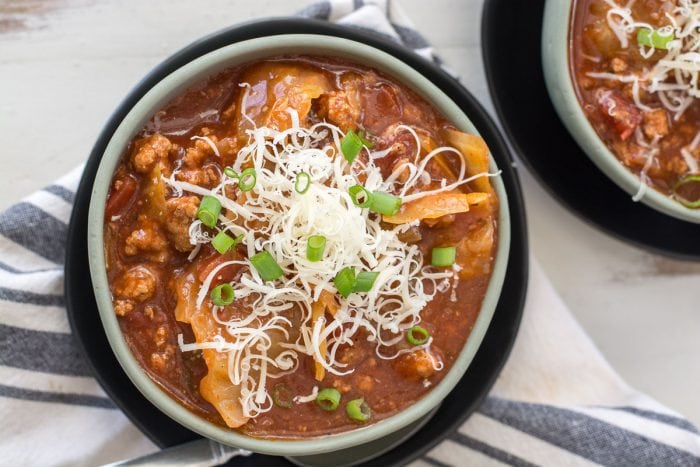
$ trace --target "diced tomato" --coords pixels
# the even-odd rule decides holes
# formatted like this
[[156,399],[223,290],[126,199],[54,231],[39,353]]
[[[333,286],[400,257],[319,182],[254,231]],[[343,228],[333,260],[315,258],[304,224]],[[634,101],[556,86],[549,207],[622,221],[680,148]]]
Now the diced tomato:
[[631,102],[619,92],[614,90],[600,90],[597,94],[597,99],[600,110],[604,116],[612,122],[621,140],[625,141],[632,135],[637,127],[641,124],[643,117],[641,112],[632,101]]
[[109,194],[105,210],[105,215],[108,220],[124,211],[132,202],[138,187],[138,181],[131,176],[127,175],[117,180],[113,185],[112,189]]
[[[197,267],[197,277],[200,282],[203,282],[216,267],[228,261],[234,260],[231,254],[226,254],[222,255],[212,250],[212,253],[206,256],[201,257]],[[237,275],[241,267],[239,264],[233,264],[221,269],[211,283],[211,287],[214,287],[220,284],[231,282]]]

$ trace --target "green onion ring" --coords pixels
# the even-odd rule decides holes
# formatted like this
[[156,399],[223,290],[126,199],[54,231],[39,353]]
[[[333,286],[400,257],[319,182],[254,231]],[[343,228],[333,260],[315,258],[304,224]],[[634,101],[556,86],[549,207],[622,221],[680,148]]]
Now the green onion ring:
[[403,200],[399,197],[384,193],[378,192],[373,192],[370,200],[369,207],[370,211],[386,215],[395,215],[400,209]]
[[313,235],[308,238],[307,243],[306,255],[308,260],[314,262],[320,261],[323,257],[324,252],[326,245],[326,237],[322,235]]
[[679,188],[690,183],[700,183],[700,174],[691,174],[685,176],[681,179],[673,186],[672,190],[677,201],[686,207],[693,209],[700,208],[700,198],[694,201],[688,200],[684,198],[677,193],[678,188]]
[[446,247],[436,247],[432,249],[431,260],[431,265],[438,267],[448,267],[454,265],[456,258],[456,248],[453,246],[448,246]]
[[337,409],[339,405],[341,398],[341,394],[337,389],[333,388],[325,388],[318,393],[315,400],[316,404],[322,409],[326,411],[332,411]]
[[309,174],[305,172],[301,172],[296,175],[294,188],[297,193],[301,194],[305,194],[309,189],[311,185],[311,178]]
[[414,346],[418,346],[426,344],[430,338],[430,332],[426,329],[420,326],[416,325],[409,328],[406,334],[406,339],[408,343]]
[[277,383],[273,388],[272,395],[273,403],[278,406],[284,408],[291,408],[293,404],[293,399],[294,395],[290,387],[283,383]]
[[340,148],[343,155],[348,162],[351,163],[353,162],[362,149],[363,143],[359,136],[353,130],[349,130],[346,134],[342,139],[340,144]]
[[215,227],[222,207],[220,201],[216,197],[208,195],[204,195],[201,201],[197,213],[198,219],[206,226],[210,228]]
[[[354,205],[362,208],[366,208],[370,206],[372,199],[373,194],[367,189],[360,185],[354,185],[349,188],[348,191]],[[360,196],[364,196],[364,200],[360,197]]]
[[254,168],[247,168],[241,172],[238,183],[239,189],[244,192],[250,191],[254,188],[256,184],[257,176],[256,172]]
[[221,254],[224,254],[230,250],[236,243],[236,239],[235,239],[228,235],[225,231],[221,231],[212,239],[211,244],[214,249]]
[[273,281],[281,277],[284,273],[282,269],[271,254],[268,251],[264,250],[250,257],[249,260],[264,281]]
[[355,271],[353,267],[345,267],[338,272],[334,279],[334,284],[339,293],[346,299],[353,291],[355,284]]
[[372,288],[376,280],[380,273],[371,271],[363,271],[358,273],[355,282],[353,289],[353,292],[369,292]]
[[230,284],[222,284],[212,289],[210,294],[210,298],[214,305],[219,306],[226,306],[230,304],[234,301],[235,297],[235,292],[233,288]]
[[371,417],[371,411],[370,407],[366,404],[363,398],[350,400],[346,405],[346,412],[349,418],[354,421],[361,423],[368,421]]

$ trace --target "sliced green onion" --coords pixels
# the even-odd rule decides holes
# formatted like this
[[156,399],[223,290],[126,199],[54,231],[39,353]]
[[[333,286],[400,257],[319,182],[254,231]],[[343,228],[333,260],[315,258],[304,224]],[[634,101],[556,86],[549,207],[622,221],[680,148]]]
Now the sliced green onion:
[[399,211],[403,200],[399,197],[384,193],[378,192],[373,192],[370,198],[369,209],[373,212],[388,215],[394,215]]
[[353,291],[355,284],[356,273],[353,267],[345,267],[338,272],[334,279],[334,284],[339,293],[346,299]]
[[256,172],[254,168],[247,168],[240,173],[238,185],[240,190],[244,192],[247,192],[251,190],[255,187],[257,178]]
[[436,247],[432,249],[432,253],[431,264],[437,267],[446,267],[451,266],[455,263],[456,259],[456,248],[453,246],[446,247]]
[[221,231],[212,239],[211,244],[215,250],[221,254],[225,254],[227,252],[236,244],[236,240],[223,231]]
[[365,146],[369,149],[373,148],[375,144],[371,141],[367,139],[363,131],[360,131],[358,135],[359,138],[364,146]]
[[308,238],[307,243],[306,255],[308,260],[314,262],[320,261],[323,257],[324,252],[326,244],[326,238],[322,235],[313,235]]
[[232,178],[238,178],[239,176],[239,174],[231,167],[227,167],[224,169],[224,173],[227,177]]
[[311,185],[311,179],[309,174],[305,172],[301,172],[296,175],[295,182],[295,186],[294,188],[297,193],[301,194],[305,194],[309,189]]
[[408,329],[406,335],[406,339],[408,343],[414,346],[424,345],[429,341],[430,337],[430,332],[426,329],[420,326],[416,325]]
[[687,175],[678,181],[673,187],[673,192],[677,201],[686,207],[693,209],[700,208],[700,198],[694,200],[690,200],[685,198],[678,193],[678,189],[691,184],[697,183],[700,188],[700,174],[691,174]]
[[372,288],[376,280],[380,273],[378,272],[367,271],[363,271],[359,273],[358,272],[353,289],[353,292],[369,292]]
[[210,294],[210,298],[214,305],[219,306],[226,306],[230,304],[234,301],[235,297],[235,292],[233,288],[230,284],[222,284],[212,289]]
[[371,417],[371,411],[370,407],[366,404],[363,398],[350,400],[346,405],[346,412],[349,418],[354,421],[361,423],[368,421]]
[[369,207],[372,199],[373,193],[368,190],[360,185],[354,185],[347,190],[350,196],[354,205],[360,207],[365,208]]
[[360,137],[353,130],[349,130],[346,134],[342,139],[340,144],[340,148],[345,158],[349,163],[353,162],[362,149],[363,143]]
[[280,407],[285,408],[291,408],[293,404],[293,399],[294,395],[291,389],[286,384],[282,383],[277,383],[273,388],[272,397],[274,404]]
[[212,228],[216,225],[221,209],[221,203],[215,196],[206,195],[202,198],[197,214],[198,219],[206,226]]
[[644,27],[638,30],[637,37],[637,41],[639,45],[651,47],[658,49],[667,49],[670,42],[676,38],[672,30],[669,34],[662,34],[660,30],[654,30]]
[[325,388],[319,392],[315,400],[317,405],[322,409],[327,411],[331,411],[336,410],[339,405],[341,397],[340,393],[337,389],[333,388]]
[[249,258],[251,263],[264,281],[272,281],[277,279],[282,276],[284,272],[271,254],[267,251],[262,251]]

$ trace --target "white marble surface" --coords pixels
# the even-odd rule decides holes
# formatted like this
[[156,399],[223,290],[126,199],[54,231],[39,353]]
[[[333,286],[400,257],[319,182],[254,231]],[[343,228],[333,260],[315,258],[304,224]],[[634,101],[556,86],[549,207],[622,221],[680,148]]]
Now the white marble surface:
[[[194,39],[222,27],[254,17],[287,15],[308,3],[304,0],[219,0],[196,2],[180,0],[119,1],[55,0],[0,0],[0,154],[4,186],[0,191],[0,209],[5,207],[84,161],[104,121],[126,92],[154,65]],[[567,304],[616,369],[629,383],[700,423],[700,264],[684,263],[650,254],[600,233],[565,211],[536,184],[527,173],[523,174],[532,250]],[[403,6],[446,61],[461,74],[467,87],[490,109],[479,48],[481,0],[403,0]]]

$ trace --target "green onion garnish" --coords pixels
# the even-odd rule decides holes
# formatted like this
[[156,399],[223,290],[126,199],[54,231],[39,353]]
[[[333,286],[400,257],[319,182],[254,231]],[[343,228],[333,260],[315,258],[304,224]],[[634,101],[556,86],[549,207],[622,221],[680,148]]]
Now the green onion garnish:
[[370,198],[369,209],[373,212],[388,215],[394,215],[399,211],[403,200],[399,197],[379,192],[373,192]]
[[667,49],[670,42],[676,38],[672,30],[669,34],[663,34],[658,30],[652,30],[645,27],[639,29],[637,35],[637,41],[639,45],[651,47],[658,49]]
[[368,208],[373,212],[388,215],[394,215],[399,211],[403,200],[399,197],[380,192],[372,192],[360,185],[355,185],[347,189],[354,205],[363,208]]
[[676,200],[680,203],[686,207],[693,209],[700,208],[700,196],[698,199],[692,200],[685,198],[678,193],[678,189],[693,184],[698,184],[697,187],[700,188],[700,174],[691,174],[687,175],[678,181],[673,187],[673,192]]
[[451,266],[455,263],[456,257],[456,248],[453,246],[446,247],[436,247],[432,249],[432,254],[431,265],[438,267],[446,267]]
[[340,148],[345,158],[349,163],[353,162],[362,149],[363,143],[360,137],[353,130],[349,130],[346,134],[342,139],[340,144]]
[[230,250],[236,244],[236,240],[223,231],[221,231],[212,239],[211,244],[215,250],[221,254],[224,254]]
[[370,407],[366,404],[363,398],[350,400],[346,405],[346,412],[349,418],[354,421],[361,423],[368,421],[371,417],[371,411]]
[[247,168],[240,173],[238,185],[240,190],[244,192],[247,192],[251,190],[255,187],[257,177],[256,172],[254,168]]
[[366,208],[370,206],[371,201],[373,193],[360,185],[354,185],[347,190],[350,196],[354,205],[359,207]]
[[305,172],[301,172],[296,175],[295,182],[295,186],[294,188],[297,193],[301,194],[305,194],[309,189],[311,185],[311,179],[309,174]]
[[212,228],[216,225],[222,207],[220,202],[215,196],[206,195],[202,198],[197,214],[198,219],[206,226]]
[[339,293],[346,299],[353,291],[355,284],[356,273],[353,267],[345,267],[338,272],[334,279],[334,284]]
[[317,405],[322,409],[327,411],[331,411],[336,410],[339,405],[341,397],[340,393],[337,389],[333,388],[325,388],[319,392],[315,400]]
[[369,149],[371,149],[374,147],[374,143],[367,139],[363,131],[360,131],[358,135],[359,138],[364,146],[365,146]]
[[283,383],[277,383],[273,388],[272,397],[274,404],[280,407],[285,408],[292,408],[293,398],[294,395],[290,387]]
[[224,173],[227,177],[232,178],[238,178],[239,176],[239,174],[231,167],[227,167],[224,169]]
[[380,273],[378,272],[366,271],[358,272],[353,289],[353,292],[369,292],[372,288],[376,280]]
[[416,325],[408,329],[406,335],[406,339],[408,343],[414,346],[417,346],[426,344],[430,338],[430,332],[426,329],[420,326]]
[[264,281],[272,281],[277,279],[283,275],[284,273],[282,269],[273,257],[268,251],[262,251],[249,258],[251,263]]
[[326,244],[326,238],[322,235],[313,235],[308,238],[307,242],[307,246],[306,255],[308,260],[314,262],[320,261],[323,257],[324,252]]
[[210,298],[214,305],[219,306],[226,306],[230,304],[234,301],[235,297],[235,293],[233,287],[229,284],[222,284],[212,289],[210,294]]

